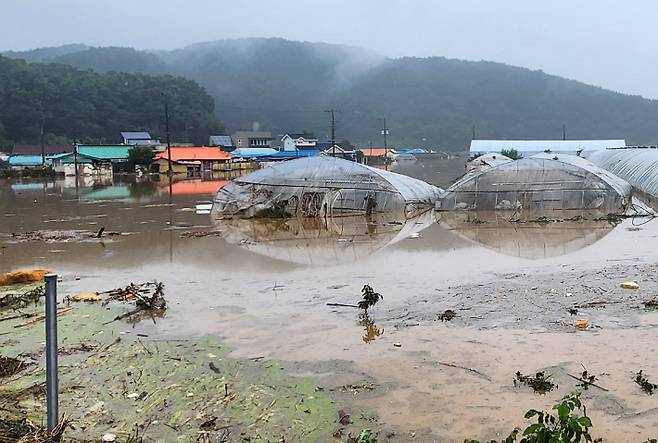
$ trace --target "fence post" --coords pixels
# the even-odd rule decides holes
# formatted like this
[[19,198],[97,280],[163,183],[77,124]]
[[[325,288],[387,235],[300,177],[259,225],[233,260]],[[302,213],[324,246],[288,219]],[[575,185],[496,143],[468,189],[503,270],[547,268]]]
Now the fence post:
[[46,356],[46,386],[47,408],[47,428],[50,432],[56,427],[59,420],[58,405],[58,367],[57,322],[57,274],[50,273],[45,276],[45,298]]

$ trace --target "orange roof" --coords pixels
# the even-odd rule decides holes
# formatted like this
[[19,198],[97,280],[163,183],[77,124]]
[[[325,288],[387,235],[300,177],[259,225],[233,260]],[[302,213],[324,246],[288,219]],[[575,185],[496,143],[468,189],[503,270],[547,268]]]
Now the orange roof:
[[[222,151],[218,148],[214,147],[171,147],[172,161],[207,161],[228,160],[232,157],[229,153]],[[155,159],[168,159],[168,151],[166,150],[156,155]]]
[[[364,156],[369,157],[371,156],[376,157],[382,157],[386,155],[386,150],[382,148],[383,149],[376,148],[372,149],[368,148],[362,148],[361,151],[363,152]],[[390,149],[388,149],[388,150],[390,154]]]
[[[199,179],[194,180],[185,180],[172,183],[172,195],[187,195],[210,194],[214,194],[229,182],[225,180],[217,180],[203,181]],[[161,187],[166,190],[169,185],[166,184]]]

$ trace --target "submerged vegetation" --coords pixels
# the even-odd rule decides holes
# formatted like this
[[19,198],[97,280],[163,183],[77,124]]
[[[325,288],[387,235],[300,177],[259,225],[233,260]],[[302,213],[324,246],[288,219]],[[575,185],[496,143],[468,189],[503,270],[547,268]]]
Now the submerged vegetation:
[[644,375],[641,369],[636,375],[635,379],[635,383],[639,385],[644,392],[652,396],[654,392],[657,388],[658,390],[658,385],[650,382]]

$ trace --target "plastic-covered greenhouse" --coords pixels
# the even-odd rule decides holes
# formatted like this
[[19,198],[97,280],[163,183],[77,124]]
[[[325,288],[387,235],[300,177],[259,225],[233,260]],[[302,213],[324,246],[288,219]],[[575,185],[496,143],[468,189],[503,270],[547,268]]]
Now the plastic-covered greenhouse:
[[502,162],[492,167],[469,173],[450,187],[437,205],[438,210],[514,210],[521,218],[546,216],[557,210],[594,210],[605,213],[623,213],[630,201],[631,187],[626,181],[582,158],[570,155],[543,153],[516,161]]
[[590,152],[584,154],[588,160],[600,167],[620,177],[630,183],[633,187],[642,192],[649,203],[657,204],[658,194],[658,149],[654,148],[624,148],[622,149],[614,149]]
[[438,188],[416,179],[338,158],[318,156],[292,160],[259,170],[235,179],[218,191],[214,199],[212,213],[217,218],[238,216],[243,217],[261,216],[269,211],[292,216],[325,217],[393,212],[398,212],[409,218],[433,206],[443,192]]

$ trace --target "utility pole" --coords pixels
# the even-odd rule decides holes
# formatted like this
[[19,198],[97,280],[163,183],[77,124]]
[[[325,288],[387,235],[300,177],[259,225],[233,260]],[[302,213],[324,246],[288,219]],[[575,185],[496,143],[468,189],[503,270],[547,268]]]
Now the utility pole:
[[168,155],[168,173],[170,180],[170,184],[173,173],[172,168],[171,148],[170,137],[169,120],[168,103],[168,99],[166,95],[164,97],[165,114],[166,136]]
[[382,118],[378,120],[381,120],[383,123],[383,127],[381,131],[382,136],[383,134],[384,139],[385,159],[387,159],[388,150],[387,143],[387,136],[389,132],[386,123],[386,118]]
[[331,114],[331,134],[332,154],[334,158],[336,156],[335,145],[335,114],[336,110],[332,108],[332,109],[324,111]]
[[472,125],[472,140],[475,140],[476,138],[476,126],[474,125]]
[[41,149],[42,167],[45,167],[45,153],[44,136],[44,132],[45,116],[42,116],[42,118],[40,130],[40,139]]
[[564,123],[562,126],[562,139],[563,141],[566,140],[566,126]]

